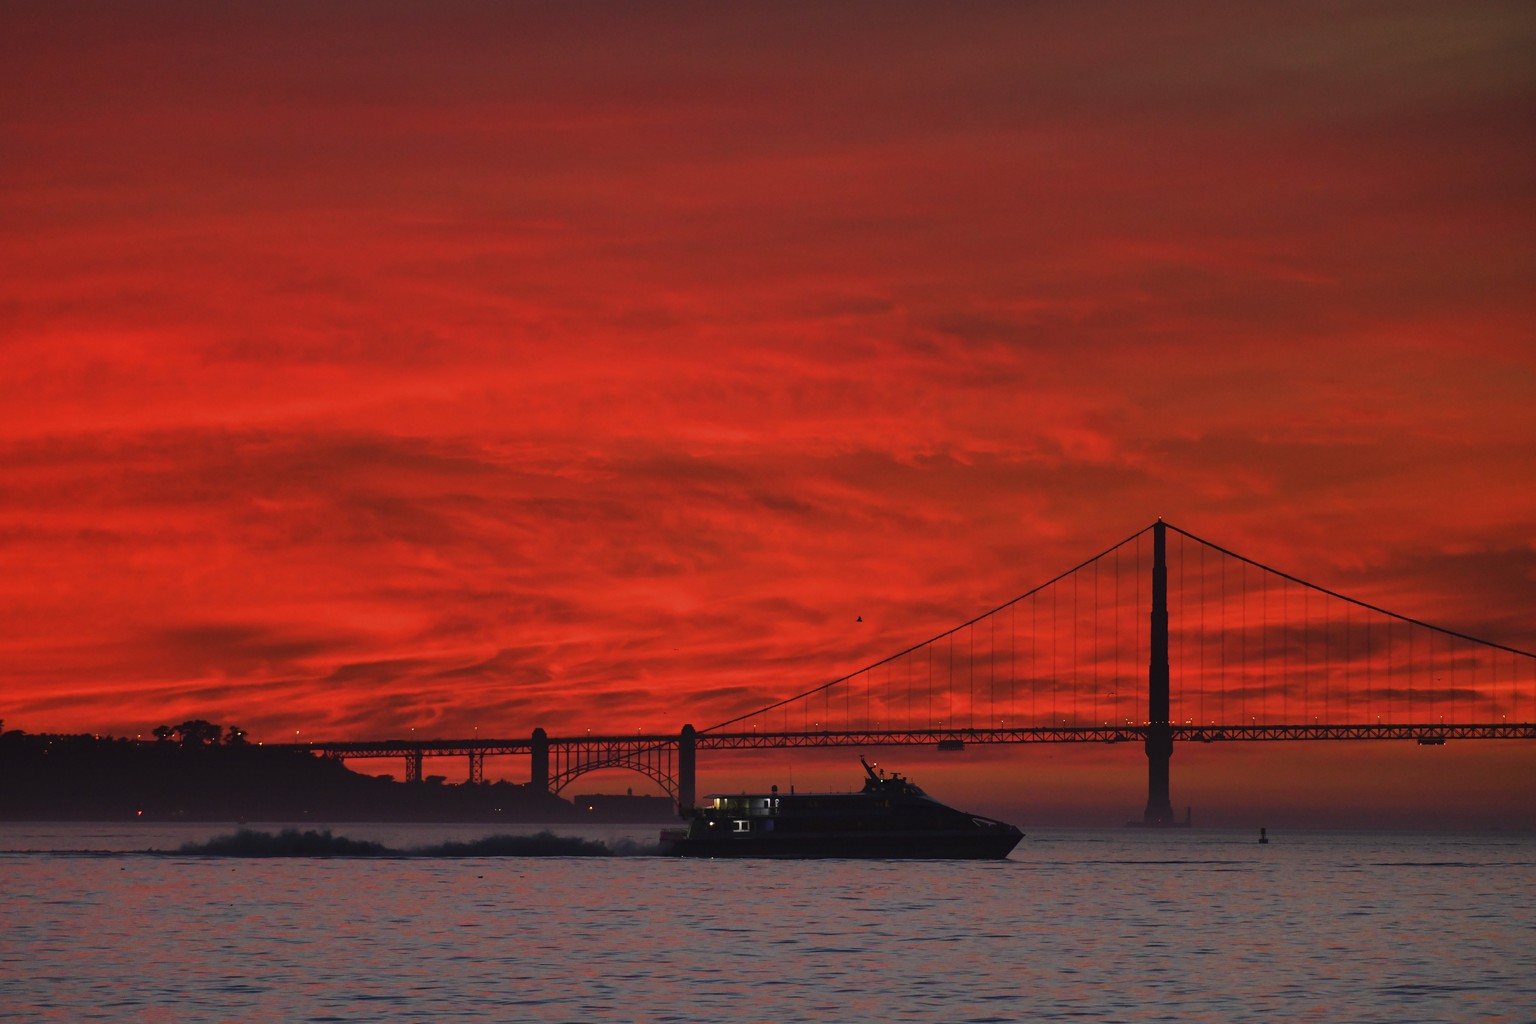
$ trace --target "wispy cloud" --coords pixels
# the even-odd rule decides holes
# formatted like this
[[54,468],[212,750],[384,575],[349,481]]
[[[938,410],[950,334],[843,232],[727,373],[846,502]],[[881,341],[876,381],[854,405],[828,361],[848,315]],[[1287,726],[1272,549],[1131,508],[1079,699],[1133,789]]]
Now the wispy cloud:
[[8,725],[131,731],[206,711],[267,732],[491,731],[701,723],[842,674],[1017,595],[1161,515],[1281,568],[1536,647],[1518,609],[1531,572],[1536,372],[1529,340],[1534,19],[1526,5],[1494,3],[1242,11],[1220,4],[921,7],[791,5],[770,10],[455,8],[454,12],[227,5],[161,19],[42,8],[0,16],[0,128],[11,142],[0,176],[7,272],[0,288],[0,587]]

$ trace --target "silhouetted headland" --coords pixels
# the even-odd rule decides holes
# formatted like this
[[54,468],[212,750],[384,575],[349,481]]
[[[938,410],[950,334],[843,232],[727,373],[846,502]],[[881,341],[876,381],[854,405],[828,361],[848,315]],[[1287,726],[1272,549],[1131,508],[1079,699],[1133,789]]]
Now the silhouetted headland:
[[197,721],[156,729],[156,742],[87,735],[28,734],[17,730],[0,733],[0,820],[94,820],[330,822],[575,822],[630,821],[670,811],[669,801],[640,797],[587,798],[580,808],[559,797],[505,781],[451,784],[438,779],[409,783],[353,772],[340,761],[289,749],[266,748],[246,740],[244,732]]

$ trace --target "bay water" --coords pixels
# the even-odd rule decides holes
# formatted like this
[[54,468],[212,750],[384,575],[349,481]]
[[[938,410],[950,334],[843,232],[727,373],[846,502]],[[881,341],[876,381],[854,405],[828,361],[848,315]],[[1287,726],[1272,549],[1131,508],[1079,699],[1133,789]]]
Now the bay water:
[[[236,830],[234,825],[0,823],[0,1020],[24,1022],[436,1022],[1149,1021],[1536,1022],[1536,835],[1273,832],[1265,846],[1251,832],[1033,829],[1005,862],[703,861],[656,857],[653,826],[554,827],[554,831],[602,840],[629,855],[606,857],[411,856],[257,859],[161,853]],[[506,826],[337,825],[333,833],[405,850],[510,831]]]

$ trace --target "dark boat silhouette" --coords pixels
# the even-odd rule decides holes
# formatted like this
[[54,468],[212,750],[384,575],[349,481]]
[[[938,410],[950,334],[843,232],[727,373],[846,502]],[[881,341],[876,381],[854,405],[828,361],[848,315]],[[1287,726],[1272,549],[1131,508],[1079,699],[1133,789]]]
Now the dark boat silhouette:
[[900,774],[886,775],[860,757],[867,775],[861,792],[780,794],[776,785],[768,794],[708,795],[702,807],[692,812],[687,827],[662,832],[663,849],[671,855],[695,857],[1004,859],[1024,835],[1012,824],[963,812],[937,802]]

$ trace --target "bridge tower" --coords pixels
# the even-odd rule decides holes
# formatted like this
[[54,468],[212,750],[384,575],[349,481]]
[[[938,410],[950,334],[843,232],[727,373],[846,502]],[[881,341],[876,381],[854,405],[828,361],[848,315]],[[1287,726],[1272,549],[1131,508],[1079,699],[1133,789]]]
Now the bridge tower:
[[531,736],[531,770],[530,787],[534,793],[547,795],[550,791],[550,742],[546,732],[542,727],[536,727]]
[[1166,525],[1159,519],[1154,526],[1154,556],[1150,621],[1148,696],[1148,719],[1145,749],[1148,761],[1148,798],[1143,821],[1144,825],[1165,827],[1175,824],[1169,789],[1170,761],[1173,749],[1172,732],[1170,722],[1170,682],[1168,627],[1166,541]]
[[696,729],[690,724],[685,724],[680,732],[677,757],[677,799],[679,815],[684,814],[696,806]]

